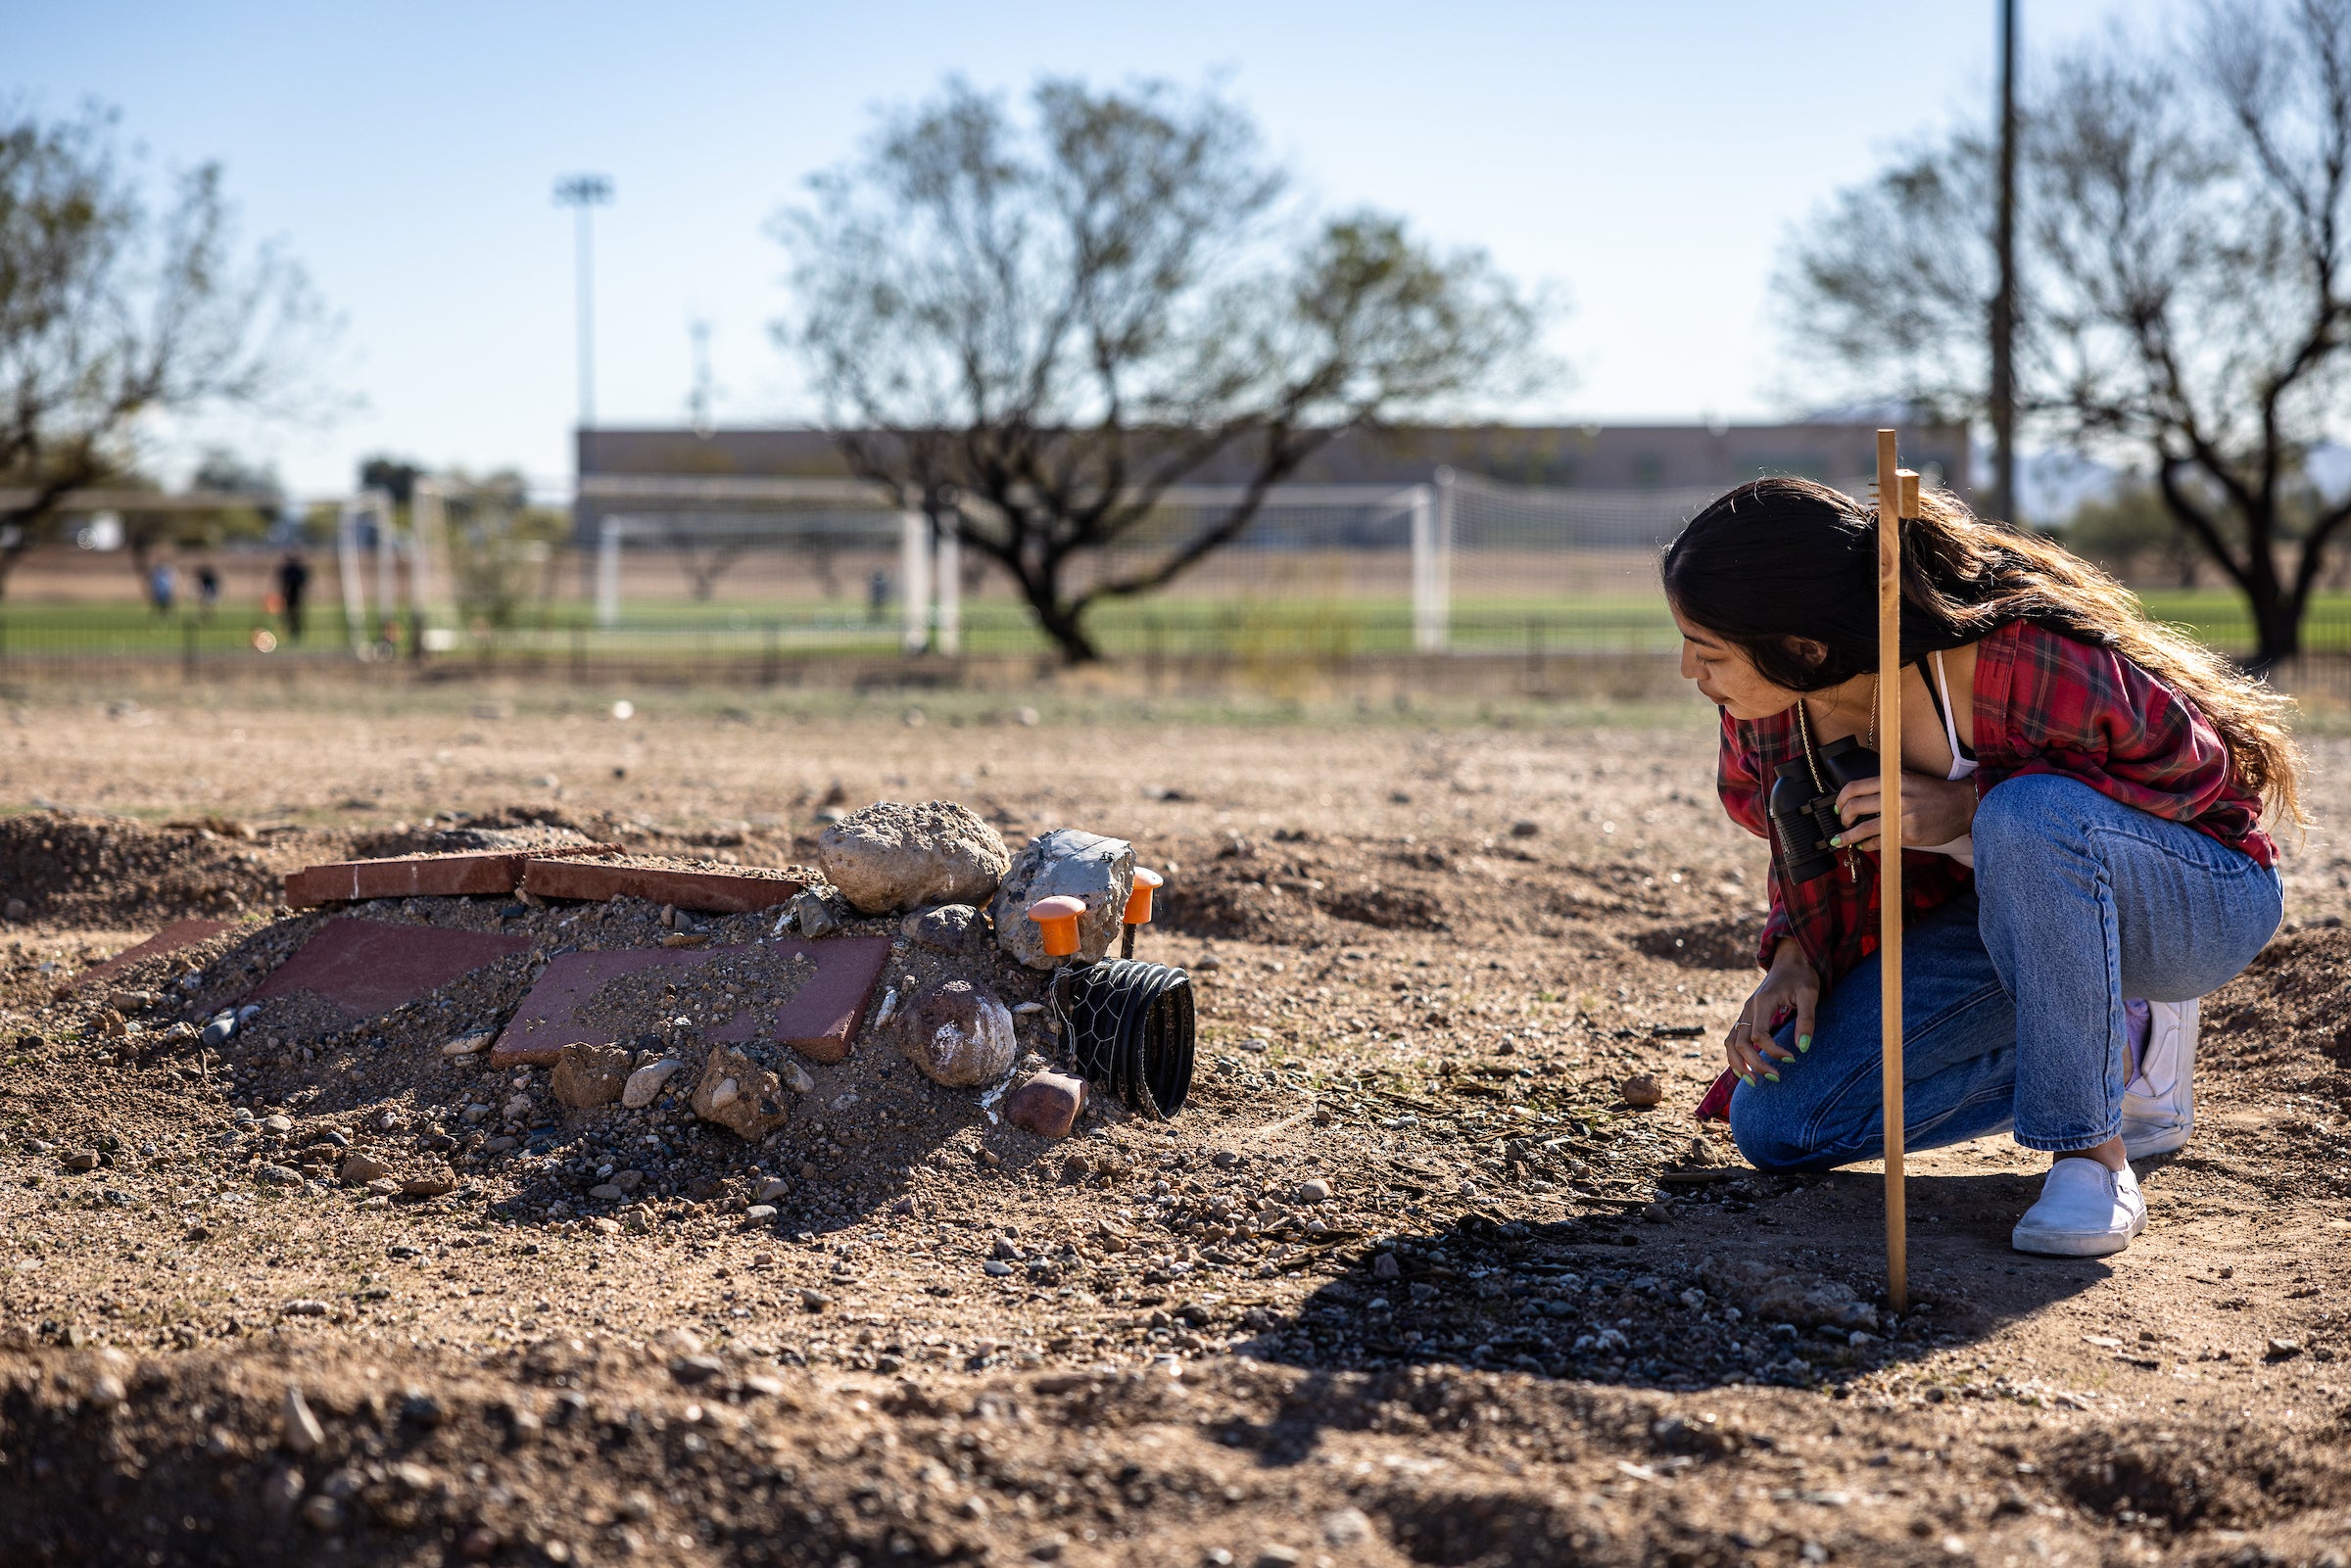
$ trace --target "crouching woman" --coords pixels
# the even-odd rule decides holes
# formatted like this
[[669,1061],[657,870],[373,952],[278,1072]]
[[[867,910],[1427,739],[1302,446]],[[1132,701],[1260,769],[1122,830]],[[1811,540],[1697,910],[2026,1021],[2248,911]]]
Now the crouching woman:
[[[2016,1249],[2071,1257],[2121,1252],[2146,1221],[2131,1160],[2182,1147],[2192,1128],[2196,999],[2238,974],[2277,930],[2282,907],[2274,844],[2259,827],[2265,805],[2300,820],[2286,700],[2143,614],[2119,584],[2060,547],[1976,518],[1948,495],[1932,494],[1903,533],[1901,669],[1878,670],[1874,516],[1846,495],[1806,481],[1770,478],[1726,494],[1688,524],[1663,558],[1664,587],[1683,636],[1682,673],[1722,710],[1718,789],[1733,819],[1769,839],[1769,787],[1784,764],[1817,784],[1823,747],[1845,736],[1898,749],[1903,773],[1905,1143],[1924,1150],[1999,1132],[2054,1158],[2040,1196],[2012,1233]],[[1839,790],[1835,861],[1825,874],[1795,880],[1775,840],[1761,960],[1766,974],[1724,1042],[1730,1068],[1700,1114],[1726,1112],[1739,1147],[1759,1169],[1809,1172],[1882,1154],[1877,856],[1884,835],[1872,775]],[[1880,680],[1902,682],[1902,735],[1875,733]]]

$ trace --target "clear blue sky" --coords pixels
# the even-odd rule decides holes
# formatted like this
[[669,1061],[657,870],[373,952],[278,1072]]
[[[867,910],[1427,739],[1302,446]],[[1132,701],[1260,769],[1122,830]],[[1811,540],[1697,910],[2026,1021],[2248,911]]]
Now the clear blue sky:
[[[682,423],[691,381],[690,320],[710,320],[721,424],[790,421],[811,411],[765,328],[782,308],[781,256],[763,227],[808,174],[850,154],[876,107],[920,98],[950,71],[1015,91],[1044,72],[1199,79],[1217,70],[1317,196],[1400,211],[1439,242],[1483,245],[1520,278],[1557,284],[1573,304],[1554,335],[1577,384],[1524,414],[1605,419],[1769,416],[1786,386],[1765,287],[1787,228],[1840,185],[1865,176],[1894,139],[1958,114],[1990,114],[1995,0],[1662,0],[1652,3],[1234,3],[758,4],[289,3],[0,0],[0,89],[50,113],[102,98],[164,166],[219,159],[252,232],[283,239],[347,321],[339,378],[365,405],[323,429],[240,433],[238,442],[307,491],[347,487],[358,455],[383,450],[439,464],[566,475],[575,406],[570,215],[551,205],[551,180],[571,169],[609,172],[618,201],[598,214],[600,422]],[[2148,0],[2024,0],[2027,58],[2126,16],[2137,26],[2176,8]]]

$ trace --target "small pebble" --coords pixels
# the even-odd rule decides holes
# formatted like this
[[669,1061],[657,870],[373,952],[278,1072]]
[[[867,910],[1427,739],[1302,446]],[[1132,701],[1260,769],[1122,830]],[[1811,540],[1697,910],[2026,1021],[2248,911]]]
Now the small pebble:
[[291,1452],[306,1455],[315,1451],[324,1441],[325,1434],[319,1421],[308,1405],[298,1385],[287,1386],[282,1408],[281,1427],[281,1444]]
[[1663,1088],[1655,1076],[1647,1072],[1628,1077],[1621,1086],[1622,1097],[1628,1105],[1645,1108],[1657,1106],[1664,1098]]
[[1318,1178],[1301,1183],[1297,1190],[1298,1201],[1305,1204],[1319,1204],[1326,1201],[1332,1196],[1332,1187],[1327,1180]]

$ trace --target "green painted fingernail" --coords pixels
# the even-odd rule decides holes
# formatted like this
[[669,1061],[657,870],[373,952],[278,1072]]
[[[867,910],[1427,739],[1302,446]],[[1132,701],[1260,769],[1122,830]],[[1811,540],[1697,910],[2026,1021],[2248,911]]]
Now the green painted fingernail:
[[1842,847],[1844,842],[1842,835],[1830,838],[1830,847]]
[[1741,1072],[1739,1075],[1743,1081],[1751,1088],[1754,1086],[1754,1078],[1751,1072]]
[[1809,1052],[1812,1037],[1808,1034],[1799,1035],[1797,1042],[1799,1053]]
[[1764,1075],[1771,1081],[1776,1082],[1780,1081],[1780,1074],[1773,1070],[1767,1069]]

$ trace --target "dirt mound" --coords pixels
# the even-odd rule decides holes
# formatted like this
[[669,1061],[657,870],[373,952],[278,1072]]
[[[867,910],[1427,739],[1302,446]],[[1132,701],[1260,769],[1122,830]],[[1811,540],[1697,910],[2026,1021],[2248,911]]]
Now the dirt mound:
[[1707,970],[1745,970],[1753,967],[1762,925],[1759,919],[1732,917],[1712,921],[1656,927],[1631,936],[1631,944],[1641,952],[1685,968]]
[[1453,928],[1456,900],[1442,882],[1453,860],[1433,847],[1397,855],[1390,847],[1282,832],[1265,840],[1234,836],[1196,859],[1184,858],[1185,871],[1161,898],[1162,918],[1171,928],[1188,935],[1245,940],[1296,941],[1302,930],[1325,930],[1330,921],[1393,931],[1444,931]]
[[134,821],[36,812],[0,820],[0,897],[24,902],[30,919],[98,927],[231,913],[275,901],[281,876],[253,841],[224,835],[207,827],[154,829]]

